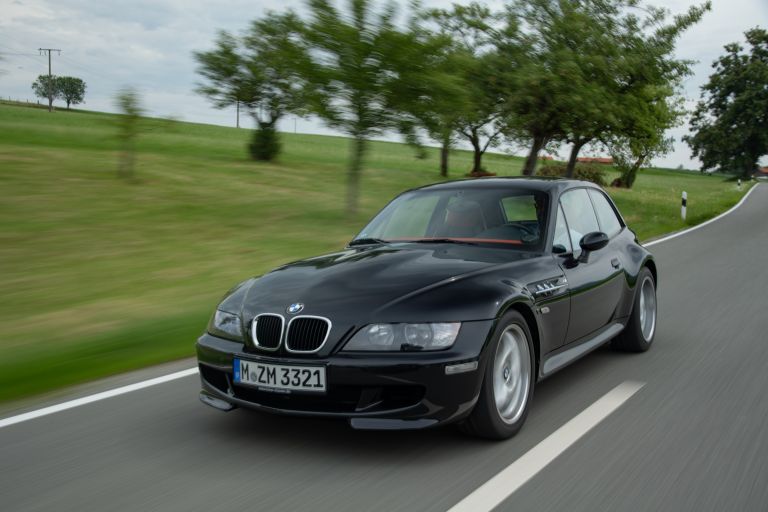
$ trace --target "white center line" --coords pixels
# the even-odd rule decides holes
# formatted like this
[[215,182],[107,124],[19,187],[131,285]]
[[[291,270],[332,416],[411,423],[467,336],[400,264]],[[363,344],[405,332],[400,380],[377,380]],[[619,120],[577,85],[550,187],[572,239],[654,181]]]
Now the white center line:
[[80,398],[68,401],[47,407],[2,419],[0,419],[0,428],[30,420],[80,406],[142,389],[199,373],[198,368],[195,367],[159,377],[128,385]]
[[449,512],[479,512],[490,511],[527,482],[567,449],[639,391],[646,384],[636,382],[626,381],[614,388],[508,466],[450,509]]

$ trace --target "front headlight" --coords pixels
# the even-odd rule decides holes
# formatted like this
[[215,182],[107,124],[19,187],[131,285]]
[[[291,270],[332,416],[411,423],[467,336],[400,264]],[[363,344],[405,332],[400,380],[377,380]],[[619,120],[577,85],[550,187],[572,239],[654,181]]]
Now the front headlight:
[[239,315],[230,313],[217,309],[210,322],[208,328],[208,332],[211,334],[238,341],[243,341],[242,328],[241,321]]
[[360,329],[344,347],[342,351],[418,351],[441,350],[452,346],[459,333],[461,322],[449,323],[394,324],[370,324]]

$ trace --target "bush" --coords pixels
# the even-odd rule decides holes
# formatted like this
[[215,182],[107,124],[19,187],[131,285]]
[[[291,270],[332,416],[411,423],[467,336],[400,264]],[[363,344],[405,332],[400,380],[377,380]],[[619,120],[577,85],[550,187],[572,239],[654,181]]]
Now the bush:
[[253,141],[249,146],[250,153],[253,159],[263,161],[270,161],[276,158],[279,153],[281,148],[277,131],[273,127],[259,128],[254,133]]
[[[599,166],[595,164],[577,164],[574,173],[574,179],[589,181],[601,186],[606,186],[604,170]],[[541,166],[536,172],[536,176],[559,177],[563,177],[566,173],[566,165],[561,163],[554,163]]]

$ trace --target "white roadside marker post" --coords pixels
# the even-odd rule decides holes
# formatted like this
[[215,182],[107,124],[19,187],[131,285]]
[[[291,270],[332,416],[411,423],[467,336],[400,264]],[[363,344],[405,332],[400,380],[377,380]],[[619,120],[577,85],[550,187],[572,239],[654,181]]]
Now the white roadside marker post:
[[740,178],[738,180],[738,189],[741,190],[742,186],[742,182]]
[[684,190],[682,193],[681,212],[681,217],[684,222],[686,219],[687,199],[687,194]]

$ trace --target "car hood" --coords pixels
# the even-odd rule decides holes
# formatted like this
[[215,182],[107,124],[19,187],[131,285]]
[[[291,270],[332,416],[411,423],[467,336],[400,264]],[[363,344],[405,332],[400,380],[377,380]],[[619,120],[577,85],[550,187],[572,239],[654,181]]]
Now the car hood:
[[243,306],[244,317],[267,312],[286,315],[286,309],[290,304],[301,303],[305,306],[300,314],[324,316],[352,324],[386,317],[385,311],[409,298],[469,279],[501,268],[514,266],[518,261],[532,258],[534,254],[523,251],[464,245],[406,243],[354,248],[285,265],[253,281],[246,295]]

